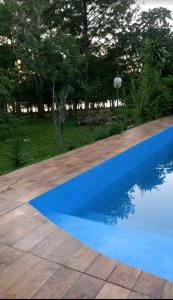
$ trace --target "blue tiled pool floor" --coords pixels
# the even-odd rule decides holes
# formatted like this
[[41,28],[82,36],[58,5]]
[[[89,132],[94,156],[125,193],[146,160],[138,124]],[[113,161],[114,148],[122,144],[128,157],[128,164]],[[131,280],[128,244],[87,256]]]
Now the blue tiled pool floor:
[[[173,127],[162,133],[126,152],[119,157],[104,163],[97,168],[80,176],[64,185],[59,187],[32,201],[31,204],[42,213],[51,221],[88,246],[106,256],[168,280],[173,281],[173,169]],[[96,187],[92,197],[89,190],[84,186],[85,182],[88,188],[91,184],[91,188],[97,181],[100,186]],[[127,173],[117,168],[124,161],[127,165]],[[153,141],[153,151],[151,156],[145,153],[151,149],[147,147],[148,143],[152,145]],[[104,177],[105,181],[102,181],[102,171],[108,175]],[[144,152],[144,159],[137,164],[136,161],[140,160]],[[92,179],[89,183],[85,181],[87,176]],[[103,183],[108,179],[110,179],[110,185]],[[135,161],[134,157],[137,152],[138,155]],[[157,142],[160,148],[157,152]],[[122,175],[118,178],[117,173]],[[115,175],[116,180],[113,180]]]

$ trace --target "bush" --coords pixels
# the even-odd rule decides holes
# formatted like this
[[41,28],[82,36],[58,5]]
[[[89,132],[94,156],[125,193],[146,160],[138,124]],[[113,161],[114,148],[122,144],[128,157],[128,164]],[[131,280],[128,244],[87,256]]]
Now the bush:
[[16,118],[15,116],[12,116],[7,113],[0,113],[0,141],[5,141],[9,137],[11,129],[16,128],[21,124],[21,120]]
[[114,135],[119,134],[125,130],[126,128],[126,123],[124,118],[122,115],[122,119],[120,116],[120,118],[118,117],[116,122],[114,124],[113,122],[103,126],[97,126],[94,131],[94,137],[95,141],[102,140],[110,136]]
[[9,126],[7,122],[6,123],[5,115],[1,113],[0,116],[0,139],[1,141],[5,140],[8,136],[9,132]]
[[110,136],[114,135],[119,134],[125,129],[125,127],[124,123],[119,123],[121,122],[113,124],[112,125],[110,131]]
[[94,137],[95,141],[97,141],[105,139],[105,138],[109,137],[110,129],[110,125],[109,128],[106,124],[105,126],[97,126],[94,131]]
[[81,126],[89,125],[90,126],[99,125],[97,126],[102,125],[103,125],[107,123],[109,121],[110,117],[108,113],[104,111],[103,112],[101,111],[90,111],[88,115],[89,116],[82,116],[78,117],[78,125]]
[[9,135],[9,126],[4,124],[1,124],[0,122],[0,141],[3,141],[7,139]]
[[26,157],[24,152],[23,141],[21,138],[19,138],[15,140],[12,146],[11,151],[9,155],[9,158],[11,162],[12,166],[12,167],[17,168],[23,166],[26,162]]
[[68,146],[68,150],[71,151],[75,149],[76,149],[76,145],[74,144],[69,144]]

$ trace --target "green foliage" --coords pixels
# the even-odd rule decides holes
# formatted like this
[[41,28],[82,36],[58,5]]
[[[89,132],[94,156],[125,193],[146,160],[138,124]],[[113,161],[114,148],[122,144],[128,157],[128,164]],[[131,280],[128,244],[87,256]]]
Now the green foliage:
[[0,71],[0,111],[6,111],[7,104],[11,104],[13,101],[13,95],[15,87],[16,82],[15,79],[11,78],[11,76],[8,71],[5,70],[1,68]]
[[5,112],[0,112],[0,141],[4,141],[5,140],[9,137],[10,133],[13,129],[15,129],[21,125],[21,123],[20,119],[17,119],[16,117]]
[[161,74],[165,64],[166,60],[166,53],[164,48],[159,48],[158,44],[151,40],[146,38],[144,50],[142,54],[143,60],[143,66],[141,72],[136,77],[132,78],[131,85],[131,95],[130,93],[131,101],[131,107],[134,108],[134,118],[136,123],[140,123],[165,115],[169,111],[170,107],[170,95],[168,91],[165,86],[161,82]]
[[68,150],[71,151],[75,149],[76,149],[76,145],[71,143],[68,145]]
[[[83,0],[79,1],[63,0],[58,1],[54,0],[52,2],[52,9],[50,8],[52,15],[52,17],[55,21],[54,25],[57,27],[61,26],[65,32],[67,31],[71,33],[73,36],[77,36],[80,42],[82,51],[86,55],[89,46],[90,53],[100,53],[100,51],[103,46],[103,39],[104,41],[104,46],[109,45],[109,41],[108,34],[114,36],[119,29],[124,27],[124,23],[130,22],[133,14],[133,9],[132,5],[135,4],[135,0],[126,0],[122,1],[114,0],[97,0],[89,1]],[[53,25],[50,19],[48,22],[51,22],[51,26]],[[92,41],[93,47],[90,47]]]
[[[15,88],[15,102],[28,102],[27,106],[37,105],[39,110],[39,116],[44,115],[44,103],[52,107],[52,83],[55,84],[55,92],[58,103],[61,103],[57,96],[69,86],[71,87],[66,100],[67,104],[77,104],[82,101],[91,104],[108,101],[107,99],[114,100],[115,94],[112,83],[116,70],[123,76],[123,103],[128,104],[124,98],[129,94],[130,80],[133,74],[137,75],[141,69],[144,58],[141,54],[141,49],[146,49],[146,38],[154,42],[145,58],[152,53],[152,66],[161,68],[166,63],[167,72],[172,72],[173,56],[173,37],[170,24],[171,12],[163,7],[145,11],[139,12],[134,0],[117,1],[113,0],[76,1],[66,0],[51,0],[31,1],[4,0],[0,5],[0,38],[2,42],[0,46],[0,55],[3,69],[13,68],[15,58],[22,61],[20,73],[20,87]],[[165,61],[169,52],[170,62]],[[138,84],[138,89],[145,88],[145,83],[141,88]],[[28,90],[31,93],[28,98]],[[147,94],[142,97],[148,98]]]
[[7,140],[7,138],[9,134],[9,126],[5,124],[3,124],[1,118],[0,121],[0,141],[4,141],[6,138]]
[[73,149],[74,147],[77,148],[94,142],[93,133],[90,131],[88,126],[81,127],[77,126],[75,120],[71,119],[66,120],[63,131],[64,131],[64,136],[63,147],[57,148],[56,137],[55,139],[54,128],[51,118],[42,119],[22,117],[21,125],[16,127],[12,127],[10,131],[8,136],[8,140],[2,141],[0,143],[0,175],[7,173],[16,169],[14,166],[14,160],[12,161],[9,154],[11,153],[14,143],[16,139],[22,139],[23,143],[23,149],[26,165],[30,165],[37,162],[41,161],[66,152]]
[[106,111],[102,110],[94,111],[94,110],[89,112],[87,118],[86,118],[87,123],[91,126],[96,125],[103,125],[107,123],[109,121],[110,117],[110,113]]
[[98,141],[106,138],[113,135],[120,134],[126,127],[125,119],[121,115],[117,118],[116,122],[111,122],[104,125],[97,126],[94,128],[94,132],[93,135],[95,140]]
[[[173,112],[173,53],[173,36],[170,24],[171,12],[163,7],[140,12],[134,0],[106,0],[81,1],[73,0],[2,0],[0,4],[0,134],[1,148],[0,159],[2,168],[1,173],[6,169],[13,169],[18,165],[22,165],[22,147],[29,157],[27,163],[28,164],[62,153],[121,132],[129,125],[144,122]],[[109,100],[114,102],[116,93],[112,83],[117,69],[123,78],[123,88],[120,93],[123,106],[113,112],[117,116],[112,116],[109,110],[104,108],[104,104]],[[37,107],[39,112],[31,115],[46,118],[42,120],[27,121],[26,127],[12,116],[18,114],[22,105],[28,108],[28,114],[33,106]],[[68,113],[65,109],[66,104],[70,105],[72,114],[76,119],[80,114],[76,106],[85,102],[86,110],[81,112],[84,127],[76,126],[75,122],[66,120]],[[58,143],[62,146],[57,148],[54,126],[45,116],[44,103],[49,109],[49,117],[52,113],[55,126]],[[4,154],[11,152],[11,143],[14,143],[12,159],[4,159]],[[15,60],[21,60],[21,65],[14,68]],[[23,144],[15,141],[18,137],[23,139]],[[7,114],[10,105],[13,114]],[[98,110],[93,109],[97,104]],[[51,112],[50,108],[55,108]]]
[[103,126],[96,126],[93,134],[95,141],[97,141],[105,139],[105,138],[109,137],[110,133],[110,127],[109,125],[105,125]]
[[171,92],[172,94],[173,92],[173,75],[168,75],[170,76],[164,77],[162,79],[162,85],[166,86]]
[[110,135],[110,136],[114,135],[119,134],[125,129],[125,124],[122,122],[119,122],[111,124]]
[[11,162],[11,166],[16,169],[17,168],[22,167],[26,162],[26,156],[24,151],[23,140],[20,138],[16,138],[18,139],[15,139],[12,145],[10,153],[8,155]]
[[62,144],[62,129],[65,118],[65,105],[70,94],[77,81],[80,81],[82,56],[78,46],[77,40],[67,30],[63,32],[61,27],[49,24],[47,19],[52,8],[52,3],[48,0],[37,1],[33,0],[20,2],[12,0],[9,9],[14,9],[13,17],[16,22],[13,32],[17,41],[17,45],[15,51],[21,62],[21,69],[23,74],[28,78],[35,81],[37,93],[38,111],[40,117],[44,117],[44,104],[43,93],[45,82],[46,82],[50,90],[50,96],[49,94],[53,115],[53,121],[57,138],[57,144]]
[[159,118],[166,115],[170,114],[171,110],[172,112],[173,104],[173,97],[170,89],[164,84],[163,84],[162,80],[160,80],[158,88],[154,101],[152,102],[152,106],[149,108],[151,109],[150,114],[151,118],[154,119]]
[[[141,70],[141,65],[143,62],[141,55],[141,51],[145,46],[146,39],[150,39],[156,43],[158,43],[160,48],[164,49],[165,55],[169,54],[169,56],[172,56],[172,50],[173,46],[172,41],[173,38],[171,26],[172,16],[172,12],[163,6],[158,8],[150,9],[139,13],[139,10],[133,21],[132,25],[131,23],[128,29],[127,25],[122,33],[121,31],[118,35],[118,43],[115,48],[114,53],[117,54],[124,53],[120,57],[120,65],[123,65],[124,70],[133,71],[135,74]],[[167,69],[169,69],[170,64],[167,60]],[[159,55],[159,50],[156,54],[156,60]],[[163,59],[162,64],[164,61],[164,57],[160,56],[161,60]]]

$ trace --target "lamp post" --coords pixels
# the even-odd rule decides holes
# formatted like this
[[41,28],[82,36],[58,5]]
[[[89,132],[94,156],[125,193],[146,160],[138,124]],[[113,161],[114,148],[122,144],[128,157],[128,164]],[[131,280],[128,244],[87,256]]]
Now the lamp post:
[[113,83],[115,90],[116,88],[116,92],[117,104],[117,108],[119,105],[119,89],[121,88],[122,84],[122,78],[118,75],[118,71],[117,74],[117,75],[114,80],[114,85]]

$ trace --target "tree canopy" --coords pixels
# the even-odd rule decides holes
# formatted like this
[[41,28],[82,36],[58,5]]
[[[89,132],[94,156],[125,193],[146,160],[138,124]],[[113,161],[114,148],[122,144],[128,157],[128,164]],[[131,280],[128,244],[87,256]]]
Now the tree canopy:
[[[114,77],[117,73],[123,77],[123,88],[120,95],[122,104],[127,108],[135,110],[144,107],[144,103],[155,103],[149,109],[155,111],[150,114],[146,111],[146,118],[155,117],[160,114],[159,105],[164,105],[163,113],[170,111],[170,93],[173,89],[171,85],[171,76],[173,76],[173,37],[171,24],[172,12],[163,7],[142,11],[135,0],[49,0],[4,0],[0,4],[0,57],[1,87],[0,96],[3,110],[8,110],[9,105],[15,114],[17,106],[19,109],[24,102],[31,113],[33,106],[37,108],[39,117],[44,117],[46,107],[50,111],[58,114],[55,119],[59,120],[61,110],[70,107],[75,113],[80,105],[85,106],[86,112],[96,104],[105,103],[109,100],[112,106],[116,96],[112,83]],[[163,98],[169,98],[161,104],[159,96]],[[164,95],[158,89],[162,84]],[[151,93],[150,87],[154,90]],[[153,79],[155,83],[151,85]]]

